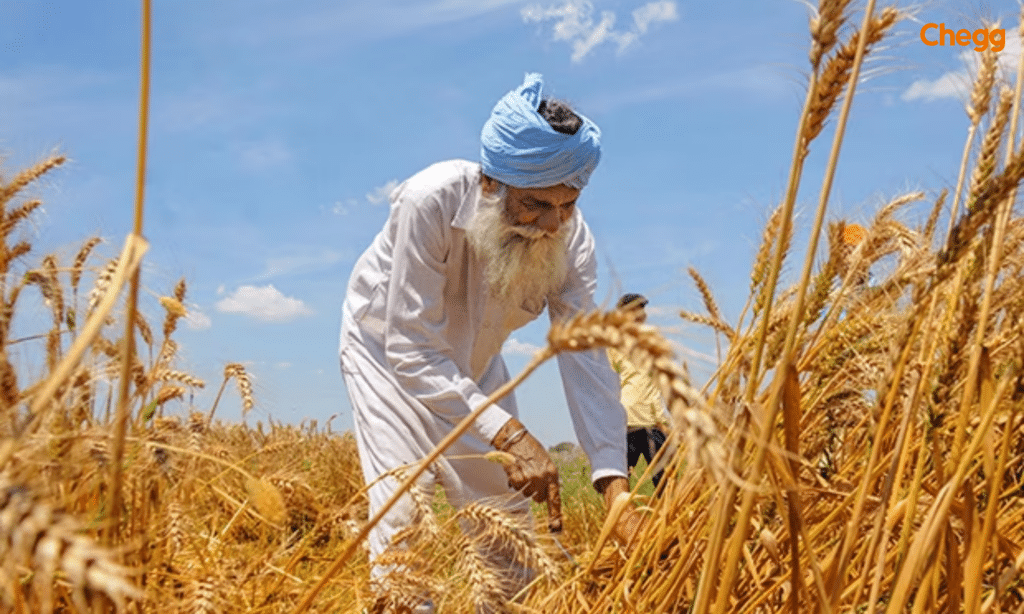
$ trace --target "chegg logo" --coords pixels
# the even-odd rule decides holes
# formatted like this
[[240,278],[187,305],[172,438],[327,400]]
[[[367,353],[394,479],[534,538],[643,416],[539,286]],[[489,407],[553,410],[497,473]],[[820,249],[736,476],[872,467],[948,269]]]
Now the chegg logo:
[[946,39],[951,47],[957,45],[964,46],[975,44],[974,49],[979,52],[984,51],[991,45],[991,49],[996,52],[1002,51],[1005,44],[1005,30],[1000,28],[988,30],[981,28],[977,29],[972,32],[966,29],[955,30],[946,28],[944,23],[937,24],[933,23],[926,23],[920,31],[920,37],[923,43],[928,46],[946,45]]

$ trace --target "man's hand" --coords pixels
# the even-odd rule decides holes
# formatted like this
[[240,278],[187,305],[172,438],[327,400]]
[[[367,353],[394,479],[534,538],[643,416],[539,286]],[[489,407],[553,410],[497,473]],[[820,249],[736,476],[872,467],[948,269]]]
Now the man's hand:
[[518,420],[513,418],[506,423],[491,442],[497,449],[513,456],[516,461],[504,465],[510,487],[516,490],[520,490],[527,496],[540,503],[547,501],[552,511],[558,510],[560,517],[560,507],[558,477],[557,469],[541,443],[532,436]]
[[[628,504],[619,517],[613,530],[614,537],[623,544],[628,543],[643,527],[642,515],[635,510],[631,504]],[[595,483],[595,489],[603,496],[607,513],[611,513],[614,508],[614,504],[619,495],[628,495],[629,487],[627,477],[610,476],[598,479]]]

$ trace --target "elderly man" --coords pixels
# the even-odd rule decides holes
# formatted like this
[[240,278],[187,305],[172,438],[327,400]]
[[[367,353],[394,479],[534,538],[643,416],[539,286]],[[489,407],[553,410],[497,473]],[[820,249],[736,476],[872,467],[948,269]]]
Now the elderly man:
[[[481,163],[455,160],[434,164],[405,181],[391,193],[391,212],[385,226],[357,262],[350,279],[342,316],[340,362],[354,414],[354,424],[363,472],[368,483],[371,515],[396,491],[398,479],[378,476],[427,456],[447,433],[510,377],[499,351],[510,333],[538,317],[546,307],[553,322],[595,308],[596,262],[593,237],[575,203],[600,159],[599,128],[563,103],[543,98],[543,80],[540,74],[528,74],[523,84],[499,100],[482,131]],[[419,482],[431,494],[436,483],[442,485],[450,502],[457,507],[479,500],[499,501],[510,510],[528,509],[528,497],[541,502],[558,481],[557,470],[543,446],[520,421],[513,394],[487,409]],[[559,354],[558,361],[576,434],[591,463],[593,483],[609,503],[627,489],[624,410],[619,402],[618,379],[602,351]],[[405,496],[369,534],[371,560],[382,554],[396,532],[413,522],[417,512],[411,499]],[[503,467],[482,458],[496,448],[516,459]]]

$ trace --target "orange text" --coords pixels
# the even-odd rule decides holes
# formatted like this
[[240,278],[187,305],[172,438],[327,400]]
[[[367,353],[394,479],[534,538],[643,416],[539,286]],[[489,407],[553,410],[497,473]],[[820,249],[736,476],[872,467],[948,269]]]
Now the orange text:
[[950,46],[967,46],[973,44],[976,51],[985,51],[991,44],[991,49],[996,52],[1002,51],[1005,44],[1005,30],[1000,28],[988,30],[981,28],[977,29],[972,32],[966,29],[955,30],[946,28],[944,24],[926,23],[920,31],[920,37],[923,43],[928,46],[945,45],[947,40]]

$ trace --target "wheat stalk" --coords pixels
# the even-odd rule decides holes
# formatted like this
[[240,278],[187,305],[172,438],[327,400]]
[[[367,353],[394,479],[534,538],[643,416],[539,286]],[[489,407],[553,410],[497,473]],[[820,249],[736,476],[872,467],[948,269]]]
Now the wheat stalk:
[[[993,218],[997,205],[1009,196],[1017,187],[1024,176],[1024,148],[1013,154],[1001,172],[983,183],[979,188],[971,209],[967,211],[951,230],[945,248],[938,254],[938,261],[945,271],[949,269],[948,265],[959,260],[968,250],[979,228]],[[945,276],[940,276],[939,281]]]
[[466,578],[470,587],[472,603],[477,611],[493,611],[508,601],[508,595],[499,576],[494,569],[482,555],[473,541],[468,539],[462,539],[459,543],[460,559],[460,571]]
[[177,381],[194,388],[205,388],[205,382],[186,372],[164,368],[157,371],[153,374],[153,380],[163,382]]
[[972,87],[969,101],[964,108],[972,125],[977,125],[988,111],[990,106],[992,91],[996,81],[996,73],[998,66],[998,55],[990,46],[981,52],[978,71]]
[[731,341],[736,338],[736,332],[725,322],[703,315],[694,313],[684,310],[680,310],[679,314],[681,318],[699,324],[705,325],[723,333]]

